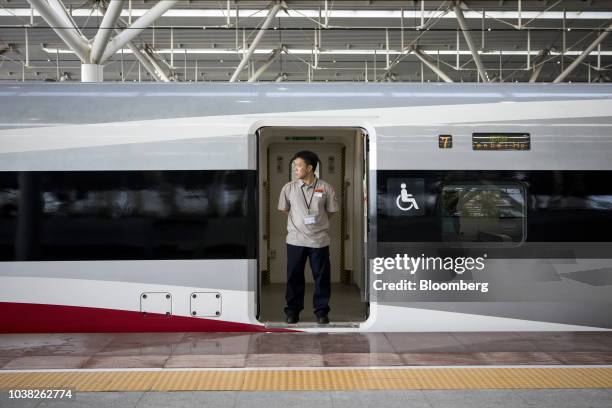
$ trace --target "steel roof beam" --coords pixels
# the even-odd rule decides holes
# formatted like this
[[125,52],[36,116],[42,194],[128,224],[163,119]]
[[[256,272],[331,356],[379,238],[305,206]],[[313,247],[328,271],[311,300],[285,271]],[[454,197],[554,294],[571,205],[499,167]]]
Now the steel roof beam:
[[4,45],[0,45],[0,55],[1,55],[7,52],[12,50],[12,49],[11,45],[7,43],[0,39],[0,42],[3,43],[4,43]]
[[[114,31],[118,36],[121,32],[117,27],[117,22],[121,22],[125,26],[129,26],[120,16],[121,9],[120,5],[115,5],[111,4],[107,10],[101,6],[98,7],[99,12],[104,16],[101,26],[104,26],[107,32]],[[142,51],[132,41],[128,41],[126,44],[134,56],[155,81],[163,81],[164,77],[158,73],[158,71],[163,72],[155,67],[150,61],[148,55],[144,55]],[[110,19],[116,10],[110,10],[112,6],[120,11],[119,12],[111,25]],[[103,47],[106,47],[107,41],[102,42]],[[101,53],[105,50],[102,49],[97,52]],[[110,13],[111,17],[107,18]],[[99,30],[97,34],[101,34]],[[99,37],[96,34],[96,39]],[[92,49],[92,54],[94,53]]]
[[453,7],[457,20],[465,39],[474,61],[476,64],[480,78],[484,83],[489,81],[488,75],[481,60],[480,56],[472,38],[462,10],[460,6],[464,4],[460,1],[455,2]]
[[[153,55],[145,49],[141,50],[133,41],[129,41],[127,45],[130,49],[134,55],[149,74],[158,82],[170,82],[169,78],[157,63]],[[116,34],[121,32],[115,27]],[[120,18],[118,20],[125,24],[125,22]]]
[[546,57],[549,55],[550,51],[549,49],[543,49],[538,55],[538,56],[534,62],[533,67],[533,72],[529,80],[530,83],[535,83],[540,74],[542,69],[545,62]]
[[[158,82],[162,81],[165,82],[169,82],[168,78],[163,71],[155,62],[154,58],[145,51],[143,51],[132,41],[128,41],[126,44],[143,68]],[[117,27],[117,22],[119,22],[126,27],[130,25],[121,18],[119,12],[115,24],[113,24],[113,29],[117,35],[122,32]],[[107,10],[100,6],[99,9],[106,18]],[[152,58],[154,62],[151,62]]]
[[425,54],[419,49],[415,46],[412,51],[418,59],[422,62],[441,78],[443,80],[448,83],[454,82],[447,74],[443,72],[429,56]]
[[147,59],[149,64],[153,67],[154,71],[162,82],[170,82],[170,80],[163,70],[159,65],[156,60],[151,49],[147,47],[143,48],[143,53],[146,58]]
[[612,23],[585,49],[554,81],[552,83],[558,83],[563,81],[593,50],[609,35],[612,28]]
[[108,44],[99,62],[104,62],[120,49],[140,34],[143,30],[147,28],[178,2],[178,0],[165,0],[159,2],[143,15],[111,40]]
[[248,63],[250,59],[269,26],[279,10],[284,7],[286,7],[283,2],[279,2],[277,1],[270,10],[259,31],[251,44],[249,48],[243,57],[234,73],[231,78],[229,82],[235,82],[240,74],[244,68]]
[[[401,19],[401,6],[390,5],[389,7],[380,9],[362,8],[342,9],[338,8],[329,10],[329,20],[336,19],[349,19],[353,20],[362,19]],[[195,19],[210,18],[227,18],[227,11],[220,8],[176,8],[169,14],[175,18],[191,18]],[[577,7],[573,10],[566,10],[566,20],[599,20],[606,21],[612,18],[612,12],[608,10],[592,10],[586,3],[583,7]],[[535,10],[527,11],[523,9],[520,14],[523,22],[522,27],[526,28],[534,21],[540,21],[547,20],[558,21],[563,19],[563,10],[554,11],[548,8],[542,11]],[[284,19],[316,19],[320,16],[318,8],[314,8],[316,2],[312,1],[313,8],[293,8],[281,16]],[[519,16],[518,10],[497,10],[493,8],[486,11],[487,17],[492,19],[507,20],[517,20]],[[30,9],[23,7],[2,7],[0,11],[0,17],[31,17]],[[433,7],[429,10],[425,10],[422,16],[424,22],[431,18],[456,19],[454,13],[449,13],[439,16],[439,12]],[[238,18],[243,19],[254,19],[259,18],[257,9],[244,6],[238,10]],[[142,7],[154,2],[145,0],[136,8],[132,8],[131,14],[133,18],[144,15],[148,9]],[[90,16],[90,9],[85,7],[72,10],[71,15],[75,18],[86,18]],[[481,11],[471,10],[464,10],[465,19],[481,20],[482,16]],[[405,19],[408,20],[408,9],[404,8]],[[420,12],[416,10],[416,20],[421,18]],[[420,27],[420,20],[416,25],[410,28]],[[401,3],[398,1],[389,1],[386,3]],[[414,16],[415,11],[413,10],[409,13]],[[10,1],[6,1],[2,4],[10,4]],[[245,0],[235,1],[239,4]],[[191,0],[192,4],[199,3]],[[599,0],[601,4],[605,0]],[[213,3],[211,0],[206,3]]]
[[97,33],[94,38],[92,48],[90,59],[91,63],[99,63],[100,60],[108,44],[108,41],[114,29],[122,11],[124,0],[111,0],[99,28]]
[[263,65],[258,68],[248,81],[249,82],[253,82],[257,81],[260,76],[270,67],[276,58],[280,53],[283,50],[280,48],[276,49],[275,49],[264,63]]
[[63,16],[51,7],[51,5],[44,0],[27,0],[38,12],[47,23],[57,34],[75,53],[84,63],[88,63],[89,61],[90,46],[86,39],[81,35],[73,24],[68,25],[67,16]]
[[[158,74],[158,71],[153,64],[149,60],[150,57],[141,51],[137,46],[132,43],[134,42],[128,42],[128,46],[131,50],[133,54],[148,73],[158,82],[163,81],[163,80],[160,74]],[[163,82],[170,82],[168,80]]]

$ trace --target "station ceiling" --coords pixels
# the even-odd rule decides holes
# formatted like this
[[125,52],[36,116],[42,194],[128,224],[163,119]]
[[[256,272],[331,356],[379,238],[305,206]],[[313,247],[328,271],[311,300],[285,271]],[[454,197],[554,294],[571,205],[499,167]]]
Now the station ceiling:
[[[413,51],[417,49],[454,82],[480,82],[477,68],[453,9],[453,1],[347,1],[335,0],[321,1],[285,0],[286,7],[276,14],[238,80],[245,81],[267,61],[274,50],[281,50],[258,81],[282,80],[306,82],[369,81],[433,82],[441,80],[440,75],[423,63]],[[612,0],[511,0],[472,1],[466,0],[460,6],[490,82],[527,82],[533,78],[534,69],[542,67],[535,81],[551,82],[612,24]],[[146,48],[172,81],[229,81],[245,51],[253,41],[273,2],[238,0],[198,1],[181,0],[137,36],[134,42],[139,48]],[[25,0],[0,0],[0,80],[55,81],[81,81],[81,61]],[[564,80],[575,82],[612,82],[612,35],[608,35]],[[104,81],[154,81],[155,77],[148,72],[126,46],[104,64]],[[98,31],[108,1],[64,0],[63,4],[78,28],[87,39],[92,40]],[[126,0],[119,24],[121,28],[134,22],[158,1]]]

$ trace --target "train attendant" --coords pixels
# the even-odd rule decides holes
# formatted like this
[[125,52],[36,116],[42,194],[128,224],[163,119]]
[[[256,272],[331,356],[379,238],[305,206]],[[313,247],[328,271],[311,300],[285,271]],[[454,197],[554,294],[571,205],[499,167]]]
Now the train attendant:
[[329,303],[331,291],[330,285],[329,234],[329,219],[339,208],[334,189],[330,184],[316,177],[315,172],[319,160],[316,154],[310,151],[299,151],[293,158],[297,180],[286,183],[280,193],[278,209],[288,214],[287,229],[287,278],[285,315],[287,323],[293,324],[299,322],[299,314],[304,306],[305,279],[304,274],[305,262],[309,259],[315,285],[313,300],[313,305],[318,324],[328,324]]

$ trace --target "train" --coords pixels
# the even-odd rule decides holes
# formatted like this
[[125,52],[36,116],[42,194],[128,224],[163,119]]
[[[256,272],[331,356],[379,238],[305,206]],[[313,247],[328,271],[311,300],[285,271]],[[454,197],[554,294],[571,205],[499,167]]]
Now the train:
[[[229,332],[583,331],[612,329],[612,84],[286,83],[5,83],[0,84],[0,333],[225,331]],[[313,150],[320,158],[316,176],[334,185],[341,208],[329,225],[332,286],[330,324],[320,325],[309,311],[312,282],[308,268],[306,306],[299,324],[285,324],[283,312],[286,277],[286,216],[275,208],[281,187],[293,177],[291,157],[299,150]]]

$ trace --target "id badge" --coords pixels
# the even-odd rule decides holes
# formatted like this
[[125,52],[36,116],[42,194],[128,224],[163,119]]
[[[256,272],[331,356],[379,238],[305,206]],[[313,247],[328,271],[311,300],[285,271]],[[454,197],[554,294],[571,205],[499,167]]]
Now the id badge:
[[314,197],[321,198],[323,197],[323,193],[321,192],[315,192],[314,195]]
[[307,215],[305,216],[304,217],[304,224],[306,225],[315,224],[315,216],[313,215]]

